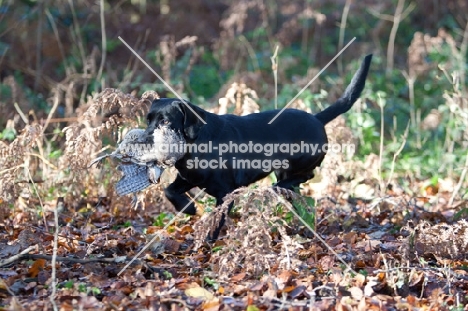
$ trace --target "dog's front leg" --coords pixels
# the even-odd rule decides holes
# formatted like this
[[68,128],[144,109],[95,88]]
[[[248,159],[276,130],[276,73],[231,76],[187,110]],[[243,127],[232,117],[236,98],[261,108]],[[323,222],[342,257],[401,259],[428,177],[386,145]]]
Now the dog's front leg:
[[177,211],[182,211],[185,207],[184,214],[195,215],[196,213],[196,209],[194,203],[190,199],[186,193],[186,192],[195,187],[195,186],[191,184],[184,179],[179,175],[178,175],[174,182],[169,185],[164,191],[167,198],[174,206]]

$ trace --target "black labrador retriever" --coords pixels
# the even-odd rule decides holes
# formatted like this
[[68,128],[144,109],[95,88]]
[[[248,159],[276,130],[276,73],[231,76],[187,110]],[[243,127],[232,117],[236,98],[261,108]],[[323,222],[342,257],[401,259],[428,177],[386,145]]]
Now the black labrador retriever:
[[[224,197],[239,187],[246,186],[263,178],[274,172],[277,179],[276,186],[292,190],[313,177],[313,169],[320,165],[326,153],[324,149],[328,142],[324,126],[339,115],[348,111],[359,97],[364,87],[372,57],[372,55],[367,55],[342,96],[333,105],[314,115],[296,109],[276,110],[251,114],[246,116],[226,115],[217,115],[206,111],[190,103],[171,98],[163,98],[153,101],[147,117],[147,143],[153,143],[153,133],[156,128],[167,127],[181,134],[187,140],[184,156],[175,163],[178,173],[177,179],[165,189],[165,195],[178,211],[188,206],[183,212],[192,215],[196,214],[196,209],[186,192],[195,187],[205,188],[205,192],[216,198],[218,205],[222,204]],[[217,239],[225,220],[225,215],[211,238]]]

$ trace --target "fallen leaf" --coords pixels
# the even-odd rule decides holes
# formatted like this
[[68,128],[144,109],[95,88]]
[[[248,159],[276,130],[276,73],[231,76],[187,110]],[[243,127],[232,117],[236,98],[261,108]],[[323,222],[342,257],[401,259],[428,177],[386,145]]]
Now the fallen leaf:
[[305,291],[306,290],[306,286],[302,285],[295,287],[293,290],[288,293],[288,296],[293,299],[295,299],[302,295]]
[[11,245],[0,243],[0,258],[9,257],[13,255],[15,255],[19,253],[21,249],[21,246],[18,244]]
[[265,291],[262,296],[268,298],[277,298],[277,291],[273,289],[269,289]]
[[194,231],[193,227],[189,225],[186,225],[180,229],[176,229],[178,230],[180,234],[185,235],[189,233],[195,232]]
[[354,286],[349,289],[349,290],[353,299],[359,301],[364,297],[364,295],[363,290],[358,287]]
[[258,291],[262,289],[264,285],[264,283],[260,281],[256,281],[249,289],[252,291]]
[[373,186],[365,184],[359,184],[355,187],[354,192],[354,196],[360,198],[367,200],[371,200],[374,198],[374,194],[375,190]]
[[335,257],[333,256],[327,256],[329,255],[323,257],[319,260],[319,264],[320,268],[324,271],[327,271],[333,267],[335,261]]
[[363,286],[366,281],[366,277],[362,274],[359,273],[355,275],[354,279],[356,286],[361,287]]
[[366,263],[362,260],[358,260],[355,265],[355,268],[358,269],[364,269],[366,267]]
[[285,285],[289,282],[292,276],[292,274],[291,272],[287,270],[283,270],[280,274],[276,279],[276,284],[277,282],[278,286]]
[[31,277],[37,277],[37,276],[41,270],[42,271],[46,263],[46,260],[44,259],[37,259],[32,265],[28,271],[28,275]]
[[195,287],[193,288],[189,288],[185,290],[185,294],[188,296],[192,297],[199,298],[209,301],[213,299],[214,299],[214,297],[212,293],[202,287]]
[[283,292],[288,293],[292,291],[297,287],[294,286],[288,286],[286,287],[282,290]]
[[219,299],[215,298],[217,299],[213,299],[204,303],[203,304],[202,308],[203,310],[212,311],[218,311],[220,307],[220,303]]
[[432,196],[436,195],[439,191],[439,186],[437,185],[433,186],[435,185],[430,185],[428,186],[424,189],[426,193],[426,195],[431,196]]
[[363,297],[360,301],[358,305],[358,306],[357,310],[360,311],[367,311],[368,309],[366,305],[366,299]]
[[374,250],[378,245],[382,244],[381,241],[377,240],[364,240],[355,244],[355,247],[358,248],[364,248],[364,251],[367,252]]
[[167,253],[174,253],[178,251],[180,247],[181,243],[175,240],[169,239],[167,239],[163,241],[164,247],[164,251]]
[[24,290],[27,291],[36,287],[37,286],[37,282],[30,282],[25,286]]
[[243,280],[245,278],[246,274],[247,273],[243,272],[238,274],[237,274],[232,277],[231,276],[231,281],[233,282],[237,282]]
[[345,234],[344,234],[343,238],[343,242],[348,243],[346,244],[352,245],[356,242],[357,238],[357,233],[355,232],[350,232]]

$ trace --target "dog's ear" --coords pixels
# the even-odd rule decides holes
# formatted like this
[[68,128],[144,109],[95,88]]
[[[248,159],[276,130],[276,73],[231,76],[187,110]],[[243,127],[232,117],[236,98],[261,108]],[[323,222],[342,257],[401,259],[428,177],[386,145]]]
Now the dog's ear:
[[200,130],[206,123],[205,119],[206,115],[204,110],[194,105],[187,101],[179,103],[179,107],[184,115],[184,134],[188,139],[195,140],[198,136]]

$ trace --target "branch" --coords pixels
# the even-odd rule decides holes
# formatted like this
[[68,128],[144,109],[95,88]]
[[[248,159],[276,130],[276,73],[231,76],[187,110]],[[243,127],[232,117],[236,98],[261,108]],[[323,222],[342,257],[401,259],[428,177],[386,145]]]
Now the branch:
[[[2,267],[12,263],[16,261],[27,260],[32,260],[43,259],[51,261],[53,256],[52,255],[36,254],[28,254],[28,252],[36,248],[35,246],[31,246],[19,254],[15,255],[8,259],[0,260],[0,267]],[[84,259],[69,257],[63,257],[57,256],[56,259],[57,262],[67,262],[84,264],[97,262],[106,263],[119,263],[124,262],[129,260],[126,256],[122,256],[113,258],[92,258]],[[139,263],[139,261],[136,262]]]

